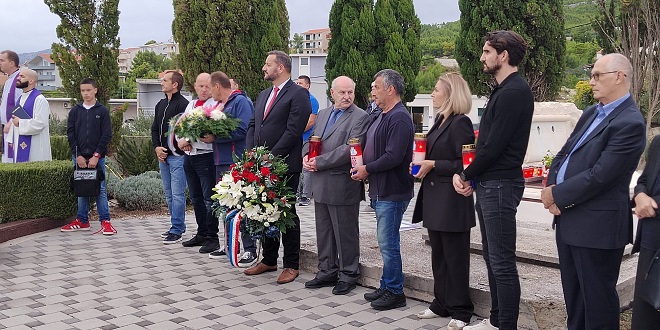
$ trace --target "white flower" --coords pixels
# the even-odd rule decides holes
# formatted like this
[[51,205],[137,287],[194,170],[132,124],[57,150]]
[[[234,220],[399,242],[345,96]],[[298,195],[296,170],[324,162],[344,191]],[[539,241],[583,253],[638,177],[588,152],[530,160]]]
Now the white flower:
[[224,120],[227,118],[225,114],[221,111],[217,109],[211,111],[210,115],[211,119],[216,120]]
[[197,107],[193,109],[191,113],[194,116],[205,116],[205,112],[203,108],[201,107]]
[[265,222],[264,223],[264,227],[269,227],[270,225],[271,224],[267,221]]

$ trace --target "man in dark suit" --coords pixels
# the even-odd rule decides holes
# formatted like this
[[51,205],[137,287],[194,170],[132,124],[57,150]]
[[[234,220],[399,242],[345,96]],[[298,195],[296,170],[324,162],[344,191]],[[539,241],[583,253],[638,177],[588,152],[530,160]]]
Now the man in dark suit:
[[[651,143],[647,153],[647,163],[634,189],[634,199],[635,213],[638,219],[638,225],[632,253],[640,252],[637,269],[635,290],[633,302],[633,308],[632,329],[651,329],[660,325],[660,312],[640,297],[643,289],[640,285],[645,279],[648,270],[656,251],[660,250],[660,217],[658,211],[658,205],[660,201],[660,136],[656,136]],[[649,278],[645,280],[658,280]]]
[[[248,126],[247,137],[247,150],[257,146],[266,146],[274,155],[285,157],[285,161],[288,166],[288,172],[287,185],[295,192],[299,183],[299,176],[302,169],[302,135],[311,113],[311,105],[308,91],[290,80],[291,64],[291,59],[286,53],[279,51],[270,51],[263,66],[264,78],[272,83],[273,87],[263,90],[255,101],[255,113]],[[284,248],[283,265],[284,270],[278,278],[277,283],[282,284],[291,282],[299,275],[300,221],[297,216],[294,220],[295,226],[287,229],[285,234],[282,234],[281,239]],[[277,264],[279,245],[280,240],[265,238],[263,244],[263,258],[260,262],[244,271],[245,275],[254,275],[277,270]],[[295,207],[291,210],[295,213]]]
[[629,92],[632,67],[629,60],[621,54],[608,54],[599,59],[593,67],[590,82],[595,97],[600,103],[585,110],[572,133],[551,164],[547,187],[543,189],[541,196],[544,205],[553,214],[563,290],[568,317],[567,322],[568,329],[619,329],[619,302],[616,286],[625,245],[632,242],[632,215],[629,203],[629,183],[645,145],[645,122]]
[[359,239],[359,204],[364,198],[363,182],[350,179],[351,164],[348,140],[355,137],[363,142],[368,123],[368,116],[366,112],[353,104],[354,98],[355,82],[348,77],[341,76],[334,79],[331,86],[331,94],[335,105],[320,111],[318,119],[312,135],[322,137],[321,155],[309,158],[307,153],[308,143],[304,148],[303,167],[311,173],[311,192],[314,197],[319,271],[315,278],[305,283],[306,288],[314,289],[334,285],[333,294],[344,295],[356,287],[356,282],[359,277],[359,258],[360,254]]

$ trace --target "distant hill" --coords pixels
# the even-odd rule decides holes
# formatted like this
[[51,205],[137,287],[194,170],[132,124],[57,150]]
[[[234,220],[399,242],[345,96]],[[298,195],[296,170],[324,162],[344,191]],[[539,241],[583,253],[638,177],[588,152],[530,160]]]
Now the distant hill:
[[18,54],[21,65],[22,65],[30,61],[40,54],[44,53],[51,54],[52,54],[52,50],[50,49],[47,49],[39,51]]

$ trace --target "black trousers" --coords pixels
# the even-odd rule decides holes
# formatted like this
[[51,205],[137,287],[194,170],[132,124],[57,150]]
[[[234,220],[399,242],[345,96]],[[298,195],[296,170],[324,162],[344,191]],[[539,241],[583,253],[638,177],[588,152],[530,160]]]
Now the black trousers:
[[470,258],[469,254],[470,244],[470,232],[448,232],[428,230],[429,238],[432,251],[432,267],[434,279],[434,299],[429,307],[434,313],[443,317],[449,317],[469,323],[475,308],[469,296],[469,278]]
[[[286,229],[286,233],[281,235],[281,239],[284,250],[283,263],[283,267],[286,268],[299,269],[300,239],[300,220],[297,215],[294,219],[295,226]],[[263,244],[263,257],[261,261],[264,264],[270,266],[275,266],[279,257],[278,251],[279,253],[280,240],[269,238],[265,238]],[[287,186],[291,188],[294,193],[296,191],[299,183],[299,173],[288,174],[287,182]],[[295,213],[295,198],[289,202],[293,205],[292,211]]]
[[[639,297],[640,292],[637,290],[641,288],[637,285],[636,285],[634,295],[633,305],[632,326],[632,330],[639,330],[654,329],[660,326],[660,312],[641,299]],[[636,278],[636,284],[639,283],[644,277],[647,271],[651,261],[655,253],[656,252],[642,247],[639,254]]]
[[[557,227],[556,236],[562,285],[568,318],[566,327],[570,330],[619,330],[620,311],[619,298],[616,289],[624,248],[610,249],[599,249],[574,246],[566,244],[561,237],[561,231]],[[562,225],[559,220],[557,226]]]

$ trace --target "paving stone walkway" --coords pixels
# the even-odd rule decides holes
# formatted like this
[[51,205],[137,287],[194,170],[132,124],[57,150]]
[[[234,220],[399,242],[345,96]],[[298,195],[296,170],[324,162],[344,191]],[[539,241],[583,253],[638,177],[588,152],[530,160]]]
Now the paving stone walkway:
[[[372,309],[362,296],[371,289],[358,287],[346,296],[334,296],[329,288],[310,290],[304,288],[304,282],[313,278],[314,274],[304,272],[292,283],[279,285],[275,282],[279,272],[252,276],[242,275],[242,269],[232,268],[225,259],[213,260],[195,248],[183,248],[180,244],[163,245],[159,236],[168,226],[168,217],[154,217],[145,219],[117,219],[112,222],[119,233],[115,236],[91,235],[100,226],[95,222],[90,232],[62,233],[57,229],[13,240],[0,245],[0,329],[15,329],[175,329],[429,329],[444,328],[450,319],[444,318],[421,320],[414,315],[427,307],[427,303],[409,299],[406,308],[379,312]],[[299,207],[303,230],[302,240],[315,240],[313,206]],[[362,212],[360,221],[362,231],[375,229],[375,214]],[[186,219],[189,234],[195,231],[194,216],[190,212]],[[404,224],[403,228],[411,228],[413,224]],[[411,219],[408,213],[403,219]]]

